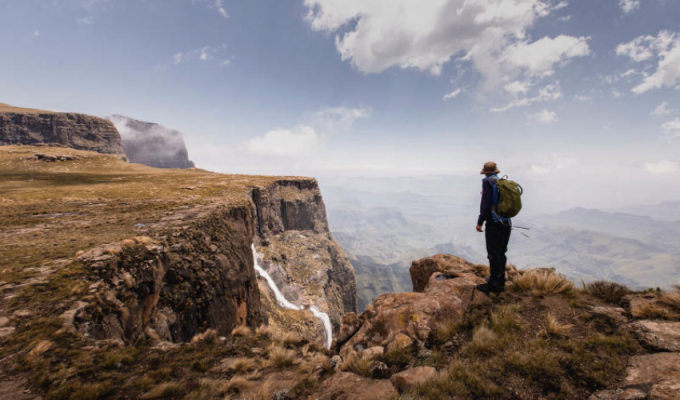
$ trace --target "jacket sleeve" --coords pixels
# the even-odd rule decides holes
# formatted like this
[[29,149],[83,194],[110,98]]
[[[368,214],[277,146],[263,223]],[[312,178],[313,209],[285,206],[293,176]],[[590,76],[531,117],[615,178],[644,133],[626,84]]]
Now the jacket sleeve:
[[482,187],[482,195],[480,209],[480,213],[477,224],[481,226],[486,221],[491,220],[491,216],[493,199],[493,188],[491,183],[488,179],[484,179]]

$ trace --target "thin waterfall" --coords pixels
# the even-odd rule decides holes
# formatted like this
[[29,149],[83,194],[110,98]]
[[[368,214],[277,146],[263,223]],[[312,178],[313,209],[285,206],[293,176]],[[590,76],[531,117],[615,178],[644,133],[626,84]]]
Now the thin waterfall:
[[[272,278],[259,264],[259,256],[253,243],[252,249],[254,260],[254,267],[258,274],[266,280],[271,290],[274,292],[276,300],[279,306],[283,308],[300,311],[305,310],[305,308],[292,303],[285,298]],[[326,347],[330,349],[332,341],[332,326],[328,314],[320,311],[315,306],[310,306],[309,310],[313,313],[313,315],[323,323],[325,329],[326,341]]]

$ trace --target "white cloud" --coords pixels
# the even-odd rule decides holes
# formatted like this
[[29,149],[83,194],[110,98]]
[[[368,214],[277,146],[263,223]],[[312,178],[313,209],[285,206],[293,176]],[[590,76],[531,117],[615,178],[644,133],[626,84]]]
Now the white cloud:
[[208,51],[209,47],[207,46],[201,49],[199,58],[203,61],[207,61],[208,57],[207,49]]
[[35,30],[33,34],[35,37],[39,37],[41,33],[40,32],[39,30]]
[[222,0],[192,0],[193,3],[197,3],[204,4],[209,8],[217,11],[221,16],[225,18],[229,18],[229,15],[227,11],[224,7],[224,1]]
[[680,80],[680,36],[677,32],[662,31],[656,36],[641,36],[628,43],[618,44],[616,51],[617,55],[627,56],[637,62],[657,60],[656,70],[652,75],[645,74],[643,81],[632,89],[633,93],[640,94],[655,89],[663,87],[674,87]]
[[666,102],[663,102],[653,110],[649,115],[657,117],[666,116],[674,113],[676,111],[673,109],[668,107],[670,103]]
[[175,65],[179,65],[183,60],[183,53],[181,52],[177,52],[173,57],[173,62]]
[[313,127],[303,125],[292,130],[286,129],[278,129],[267,132],[264,136],[254,138],[246,142],[245,146],[248,152],[252,154],[264,156],[276,156],[295,157],[308,155],[314,152],[319,146],[320,138]]
[[370,118],[371,110],[366,108],[331,107],[315,112],[306,116],[306,122],[292,129],[278,128],[268,132],[263,136],[254,138],[245,142],[245,148],[250,154],[265,156],[297,157],[309,155],[320,149],[322,142],[334,133],[341,133],[350,129],[357,120]]
[[527,122],[536,124],[545,125],[549,125],[554,123],[559,120],[557,114],[554,112],[545,109],[536,113],[530,114],[527,115]]
[[549,159],[544,162],[540,164],[534,164],[530,165],[528,172],[533,175],[546,175],[557,170],[568,168],[576,164],[578,160],[574,158],[561,156],[554,153]]
[[583,95],[575,95],[574,98],[579,101],[584,102],[592,102],[592,97]]
[[462,91],[463,90],[459,88],[447,94],[443,97],[443,101],[445,101],[456,98]]
[[643,164],[644,170],[650,173],[655,174],[667,174],[674,173],[680,171],[680,165],[678,162],[674,161],[663,160],[658,162],[651,163],[647,163]]
[[227,66],[231,64],[231,60],[225,60],[220,63],[221,68],[222,67],[223,67]]
[[619,4],[624,13],[628,14],[640,8],[640,1],[638,0],[620,0]]
[[677,118],[673,120],[666,123],[661,126],[661,129],[664,135],[664,139],[670,141],[680,137],[680,119]]
[[[486,87],[496,87],[506,76],[526,72],[537,75],[551,74],[555,65],[572,57],[584,55],[589,51],[585,39],[561,35],[554,39],[547,38],[531,43],[527,41],[527,30],[539,19],[566,5],[564,1],[554,6],[548,0],[430,0],[426,1],[400,0],[303,0],[308,12],[306,19],[315,31],[337,32],[335,39],[336,47],[343,61],[347,61],[363,73],[378,73],[392,67],[403,68],[413,68],[439,75],[444,66],[458,56],[464,55],[486,79]],[[520,54],[527,54],[531,62],[525,62],[521,59]]]
[[579,38],[565,35],[561,35],[553,39],[548,37],[543,38],[532,43],[524,42],[519,42],[508,47],[503,53],[502,60],[503,61],[515,67],[526,69],[530,75],[539,76],[549,76],[554,74],[554,65],[563,63],[574,57],[582,57],[590,54],[590,49],[587,42],[589,38],[583,37]]
[[619,92],[619,91],[615,89],[613,90],[612,91],[612,96],[617,99],[623,97],[623,93]]
[[524,81],[522,82],[518,81],[514,81],[510,83],[509,83],[504,86],[504,89],[514,95],[526,94],[531,86],[531,83],[528,81]]
[[540,89],[536,95],[532,97],[519,97],[502,107],[492,108],[491,112],[504,112],[517,107],[527,106],[535,103],[553,101],[557,100],[563,97],[560,87],[559,80],[553,84],[550,84]]
[[93,17],[91,16],[86,16],[84,17],[76,18],[77,23],[82,26],[88,26],[93,24],[94,22]]
[[350,129],[357,120],[370,118],[372,111],[367,108],[356,108],[332,107],[314,113],[310,120],[309,124],[327,133],[342,132]]

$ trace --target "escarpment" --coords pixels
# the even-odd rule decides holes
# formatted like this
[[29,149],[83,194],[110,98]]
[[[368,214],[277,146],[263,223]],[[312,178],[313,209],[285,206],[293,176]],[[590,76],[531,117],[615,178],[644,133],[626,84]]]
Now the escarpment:
[[[198,170],[160,170],[123,162],[114,157],[59,147],[6,146],[0,152],[0,158],[5,161],[0,177],[9,176],[0,206],[4,223],[1,227],[3,259],[12,259],[4,273],[23,273],[25,267],[41,276],[30,281],[27,290],[17,291],[13,308],[32,309],[35,315],[58,315],[69,331],[96,340],[113,340],[131,345],[142,342],[187,342],[200,333],[213,329],[219,336],[227,336],[238,326],[258,327],[280,313],[267,288],[258,278],[254,270],[253,243],[264,253],[267,267],[280,270],[281,288],[290,300],[301,306],[312,306],[330,315],[338,326],[341,315],[356,308],[356,294],[352,269],[328,230],[322,198],[316,181],[310,178],[241,176],[216,174]],[[325,332],[310,312],[302,310],[297,317],[299,334],[322,340]],[[37,150],[64,162],[52,163],[33,156]],[[18,176],[40,176],[40,180],[14,179]],[[52,299],[50,303],[39,302],[37,297]],[[284,317],[280,328],[288,329]]]
[[61,113],[12,107],[0,103],[0,145],[24,145],[55,144],[80,150],[87,150],[102,153],[124,155],[120,136],[114,125],[110,121],[100,118],[82,114],[72,113]]

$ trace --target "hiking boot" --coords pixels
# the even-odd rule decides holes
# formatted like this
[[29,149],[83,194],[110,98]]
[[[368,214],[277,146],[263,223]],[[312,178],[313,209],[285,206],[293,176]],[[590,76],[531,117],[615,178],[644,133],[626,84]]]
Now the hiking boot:
[[478,290],[486,294],[495,293],[501,293],[504,291],[504,287],[494,286],[496,285],[491,285],[488,283],[484,284],[481,284],[476,286]]

